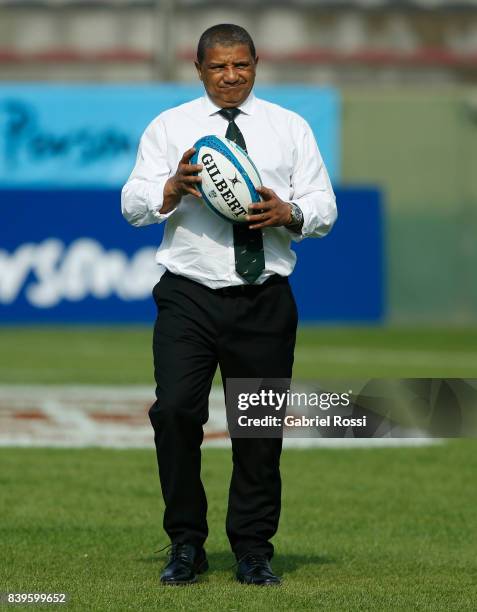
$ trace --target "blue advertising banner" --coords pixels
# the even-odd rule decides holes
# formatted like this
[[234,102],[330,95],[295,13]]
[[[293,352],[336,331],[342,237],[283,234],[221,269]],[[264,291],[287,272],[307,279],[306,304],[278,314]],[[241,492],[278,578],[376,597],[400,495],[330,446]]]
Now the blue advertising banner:
[[[156,314],[151,291],[158,278],[155,251],[162,238],[163,226],[158,224],[138,229],[128,225],[120,214],[120,190],[25,190],[0,190],[2,205],[2,226],[0,246],[0,322],[151,322]],[[306,239],[296,246],[298,262],[291,279],[297,302],[301,321],[380,321],[385,313],[384,288],[383,216],[380,193],[373,189],[345,189],[336,189],[339,206],[339,218],[331,234],[323,239]]]
[[[71,85],[1,84],[0,89],[0,188],[48,188],[52,187],[75,188],[118,188],[123,185],[133,168],[140,136],[150,121],[162,111],[202,95],[204,91],[200,85],[171,84],[143,85]],[[255,88],[257,95],[295,111],[302,115],[311,125],[332,180],[339,180],[340,104],[339,92],[331,88],[295,86],[263,86]]]

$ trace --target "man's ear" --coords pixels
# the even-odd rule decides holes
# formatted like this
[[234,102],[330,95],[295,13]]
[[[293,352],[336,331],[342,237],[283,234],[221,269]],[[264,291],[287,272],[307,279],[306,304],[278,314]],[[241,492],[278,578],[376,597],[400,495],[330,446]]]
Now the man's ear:
[[254,62],[255,60],[255,65],[257,65],[259,60],[259,58],[260,57],[256,56]]
[[201,66],[198,61],[194,61],[195,66],[200,80],[202,81],[202,75]]

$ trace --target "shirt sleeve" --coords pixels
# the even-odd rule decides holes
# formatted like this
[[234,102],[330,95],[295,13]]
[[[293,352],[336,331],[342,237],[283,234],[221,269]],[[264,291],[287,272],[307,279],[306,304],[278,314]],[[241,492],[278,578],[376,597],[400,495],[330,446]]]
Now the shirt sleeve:
[[289,231],[290,236],[296,243],[307,237],[323,237],[330,231],[337,217],[336,200],[328,174],[310,126],[301,117],[297,117],[297,122],[295,126],[295,135],[296,149],[294,169],[291,179],[291,189],[292,195],[290,200],[298,205],[303,213],[304,221],[301,234]]
[[135,166],[128,180],[122,189],[121,200],[122,214],[129,223],[137,227],[162,222],[175,212],[175,208],[167,214],[161,214],[160,211],[163,204],[163,192],[165,183],[172,174],[171,169],[168,164],[166,155],[167,145],[165,129],[161,120],[157,118],[145,130],[140,142]]

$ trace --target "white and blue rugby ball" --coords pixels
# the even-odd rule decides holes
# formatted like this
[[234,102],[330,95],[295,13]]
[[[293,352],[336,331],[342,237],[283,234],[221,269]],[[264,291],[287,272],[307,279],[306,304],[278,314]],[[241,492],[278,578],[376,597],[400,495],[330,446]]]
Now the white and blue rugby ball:
[[261,201],[260,194],[255,190],[262,185],[261,179],[258,171],[251,159],[241,147],[228,139],[212,135],[208,135],[199,139],[194,145],[196,151],[190,161],[191,164],[200,164],[204,167],[199,174],[202,178],[202,182],[198,185],[204,201],[208,208],[227,222],[237,223],[245,222],[249,204]]

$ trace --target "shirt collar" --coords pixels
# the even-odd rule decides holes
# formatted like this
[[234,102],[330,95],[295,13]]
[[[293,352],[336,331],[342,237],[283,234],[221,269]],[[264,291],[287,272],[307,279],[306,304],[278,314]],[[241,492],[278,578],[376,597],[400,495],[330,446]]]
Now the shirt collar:
[[[256,99],[253,90],[249,95],[247,99],[238,107],[242,113],[249,115],[253,114],[255,107],[256,103]],[[206,92],[203,98],[204,106],[206,113],[210,116],[217,113],[221,110],[221,107],[217,106],[210,98]]]

